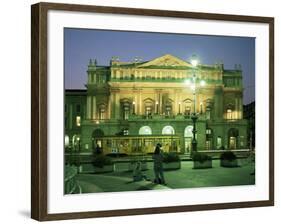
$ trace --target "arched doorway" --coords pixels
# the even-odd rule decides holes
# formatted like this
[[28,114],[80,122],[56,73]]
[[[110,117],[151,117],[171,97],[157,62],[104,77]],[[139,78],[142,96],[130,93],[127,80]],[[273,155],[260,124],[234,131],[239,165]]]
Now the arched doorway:
[[139,130],[139,135],[152,135],[152,129],[148,126],[142,126]]
[[[169,125],[168,125],[164,127],[163,127],[162,131],[162,135],[167,135],[167,139],[166,139],[162,141],[163,145],[162,145],[165,152],[170,151],[177,151],[177,144],[175,140],[171,135],[175,135],[175,131],[173,127]],[[168,136],[169,134],[169,138]]]
[[81,142],[80,135],[78,135],[74,134],[72,138],[72,149],[75,151],[80,151],[81,149]]
[[[144,151],[147,152],[152,148],[153,148],[153,140],[149,138],[148,139],[144,138],[142,142],[138,142],[138,144],[141,148],[144,147]],[[152,129],[148,126],[142,126],[139,130],[139,135],[152,135]]]
[[101,137],[105,136],[104,135],[104,132],[100,129],[95,129],[92,133],[92,149],[96,149],[99,145],[99,149],[100,148],[104,147],[102,146],[102,142]]
[[232,128],[230,130],[229,128],[228,135],[228,148],[231,149],[236,149],[237,147],[238,142],[237,142],[239,134],[239,133],[238,129]]
[[193,132],[193,127],[194,126],[190,125],[186,127],[184,131],[184,139],[185,153],[190,152],[192,147],[192,143],[191,145],[193,136],[192,130]]
[[175,133],[175,131],[173,127],[168,125],[169,126],[165,126],[162,130],[162,135],[174,135]]

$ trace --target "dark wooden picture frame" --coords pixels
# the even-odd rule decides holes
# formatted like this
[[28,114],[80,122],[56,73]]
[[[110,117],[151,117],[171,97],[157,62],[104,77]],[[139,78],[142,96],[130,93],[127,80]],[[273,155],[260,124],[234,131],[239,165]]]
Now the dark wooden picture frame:
[[[32,178],[31,179],[31,218],[41,221],[65,219],[118,216],[163,213],[194,211],[247,207],[270,206],[274,206],[274,18],[266,17],[231,15],[174,11],[170,11],[130,8],[106,7],[100,6],[80,5],[49,3],[39,3],[32,6],[31,17],[31,38],[32,42],[31,49],[31,57],[32,61],[31,68],[31,110],[32,114],[31,125],[32,142],[31,153],[32,158],[31,171]],[[248,22],[269,24],[269,124],[269,200],[259,201],[245,201],[241,202],[178,206],[130,209],[99,211],[95,211],[68,213],[48,214],[47,163],[48,148],[47,143],[47,126],[48,122],[47,115],[48,108],[47,99],[47,41],[48,37],[47,30],[47,14],[49,10],[57,10],[83,12],[87,12],[145,16],[154,16],[170,18],[188,18],[223,21]]]

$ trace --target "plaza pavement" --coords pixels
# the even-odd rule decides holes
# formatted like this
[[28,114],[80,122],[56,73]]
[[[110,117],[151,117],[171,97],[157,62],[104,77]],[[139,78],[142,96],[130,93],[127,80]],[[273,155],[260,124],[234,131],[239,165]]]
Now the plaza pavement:
[[148,163],[148,170],[142,172],[151,180],[151,181],[142,181],[134,182],[132,176],[132,172],[126,171],[114,172],[102,174],[78,174],[76,179],[82,190],[82,193],[107,192],[135,191],[142,190],[178,189],[183,188],[209,187],[222,186],[245,185],[255,185],[255,175],[250,175],[254,170],[254,163],[244,159],[239,159],[239,167],[233,168],[228,168],[220,167],[219,160],[213,160],[213,168],[209,169],[192,169],[193,163],[192,161],[182,161],[180,170],[165,171],[164,174],[167,184],[166,186],[152,183],[153,178],[154,180],[153,165],[152,161]]

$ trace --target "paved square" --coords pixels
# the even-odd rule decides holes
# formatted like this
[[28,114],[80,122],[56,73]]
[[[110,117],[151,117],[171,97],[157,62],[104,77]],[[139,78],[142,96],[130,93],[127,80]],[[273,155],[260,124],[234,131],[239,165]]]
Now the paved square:
[[255,175],[251,175],[254,170],[255,164],[245,159],[239,159],[239,165],[241,166],[234,168],[229,168],[219,167],[220,160],[213,160],[213,168],[209,169],[193,169],[193,161],[182,161],[180,170],[165,171],[164,174],[167,184],[166,186],[152,183],[153,178],[154,180],[153,165],[152,161],[148,163],[148,170],[143,172],[151,181],[142,181],[134,182],[132,176],[133,176],[132,172],[126,171],[114,172],[103,174],[78,174],[76,178],[78,183],[81,187],[82,193],[107,192],[134,191],[140,190],[171,189],[205,187],[224,186],[247,185],[255,185]]

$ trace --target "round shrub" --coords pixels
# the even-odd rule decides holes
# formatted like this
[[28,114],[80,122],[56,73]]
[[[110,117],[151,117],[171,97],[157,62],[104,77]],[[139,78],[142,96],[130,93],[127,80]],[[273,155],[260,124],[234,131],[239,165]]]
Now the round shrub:
[[173,153],[171,152],[169,153],[163,153],[163,162],[166,163],[176,162],[180,161],[179,155],[177,153]]
[[208,155],[206,153],[198,152],[194,152],[192,156],[192,160],[194,161],[198,161],[198,162],[202,163],[209,160],[212,160],[212,158]]
[[226,151],[222,153],[221,154],[220,159],[223,160],[225,160],[232,161],[237,159],[237,156],[231,151]]
[[106,165],[112,165],[113,163],[111,158],[107,156],[103,155],[98,155],[94,157],[92,162],[93,166],[101,168]]

